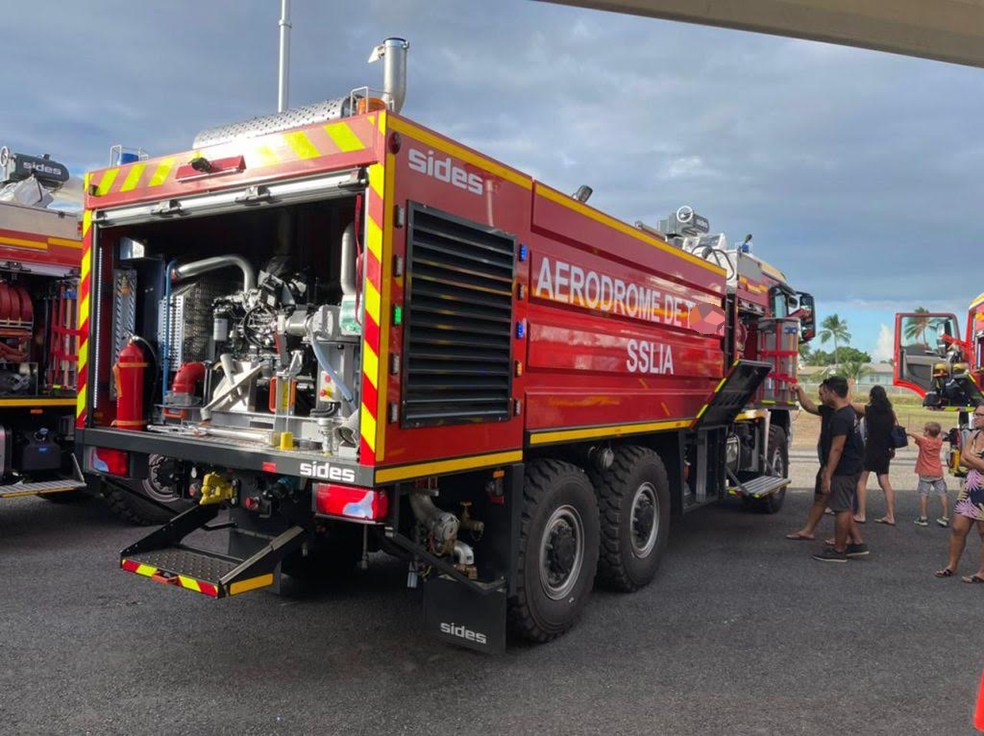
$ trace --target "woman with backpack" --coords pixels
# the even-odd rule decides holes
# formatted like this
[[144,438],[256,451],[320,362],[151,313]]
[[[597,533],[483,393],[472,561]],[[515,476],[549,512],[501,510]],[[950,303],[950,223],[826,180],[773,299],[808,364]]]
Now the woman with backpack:
[[886,514],[874,522],[895,526],[895,499],[889,476],[890,463],[895,453],[892,439],[893,429],[898,423],[893,407],[884,388],[877,385],[870,388],[868,405],[855,407],[864,417],[866,434],[864,463],[857,490],[858,509],[854,519],[859,523],[866,523],[866,493],[869,474],[874,473],[886,499]]

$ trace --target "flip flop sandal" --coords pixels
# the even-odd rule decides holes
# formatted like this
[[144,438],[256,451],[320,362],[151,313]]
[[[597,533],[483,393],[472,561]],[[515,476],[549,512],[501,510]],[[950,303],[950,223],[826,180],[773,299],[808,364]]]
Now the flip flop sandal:
[[877,519],[876,518],[875,523],[882,524],[893,527],[896,526],[895,522],[891,522],[887,520],[883,519]]
[[948,578],[954,576],[954,571],[948,568],[944,568],[935,572],[935,576],[939,578]]
[[962,580],[964,583],[975,584],[984,583],[984,577],[975,574],[968,577],[963,577]]
[[800,535],[799,532],[785,535],[785,538],[792,541],[815,541],[815,537],[808,537]]

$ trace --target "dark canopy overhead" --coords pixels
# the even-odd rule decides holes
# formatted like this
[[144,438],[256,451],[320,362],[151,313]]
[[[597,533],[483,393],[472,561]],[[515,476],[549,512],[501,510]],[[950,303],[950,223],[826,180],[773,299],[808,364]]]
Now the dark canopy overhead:
[[567,5],[780,35],[872,49],[984,68],[984,0],[543,0]]

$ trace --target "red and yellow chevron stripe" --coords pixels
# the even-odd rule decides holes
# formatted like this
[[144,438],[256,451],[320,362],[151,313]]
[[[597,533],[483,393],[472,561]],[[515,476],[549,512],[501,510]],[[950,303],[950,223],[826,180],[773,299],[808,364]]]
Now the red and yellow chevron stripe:
[[[86,416],[89,326],[92,252],[92,212],[88,209],[83,213],[82,234],[82,256],[78,292],[78,322],[80,334],[77,365],[76,426],[80,428],[84,427]],[[86,174],[86,187],[90,178]]]
[[[363,329],[363,359],[362,402],[360,412],[360,464],[374,465],[384,457],[384,438],[386,418],[386,381],[388,316],[383,313],[384,305],[388,305],[389,259],[383,257],[388,252],[387,241],[390,228],[389,215],[385,206],[388,176],[386,170],[392,171],[392,167],[377,163],[368,168],[369,186],[367,190],[365,234],[365,323]],[[386,130],[386,112],[379,112],[378,117],[370,116],[384,139]]]
[[[201,150],[138,162],[94,172],[86,182],[86,194],[95,198],[124,194],[135,196],[141,190],[158,190],[176,182],[179,169],[193,159],[203,155],[213,161],[229,156],[243,156],[245,163],[245,175],[253,177],[257,170],[293,163],[366,151],[372,147],[375,139],[374,121],[357,117],[348,120],[310,126],[303,129],[270,134],[251,139],[209,147]],[[96,186],[91,190],[89,183]]]
[[191,578],[186,576],[178,575],[171,577],[164,577],[159,568],[133,561],[124,559],[121,563],[121,569],[147,577],[159,582],[176,585],[180,587],[212,597],[219,597],[219,589],[213,584]]

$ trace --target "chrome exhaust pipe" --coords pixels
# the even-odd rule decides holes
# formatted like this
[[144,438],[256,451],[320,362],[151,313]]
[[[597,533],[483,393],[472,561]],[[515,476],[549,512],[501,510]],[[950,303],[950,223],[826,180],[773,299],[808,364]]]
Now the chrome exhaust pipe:
[[179,265],[171,270],[171,281],[174,283],[213,271],[232,266],[238,267],[243,272],[243,291],[249,291],[256,287],[256,278],[255,271],[250,263],[244,257],[237,255],[228,255],[208,258]]
[[372,63],[383,58],[384,69],[383,100],[392,112],[399,113],[404,105],[406,94],[406,66],[409,43],[405,39],[394,37],[386,39],[383,43],[375,47],[368,61]]

